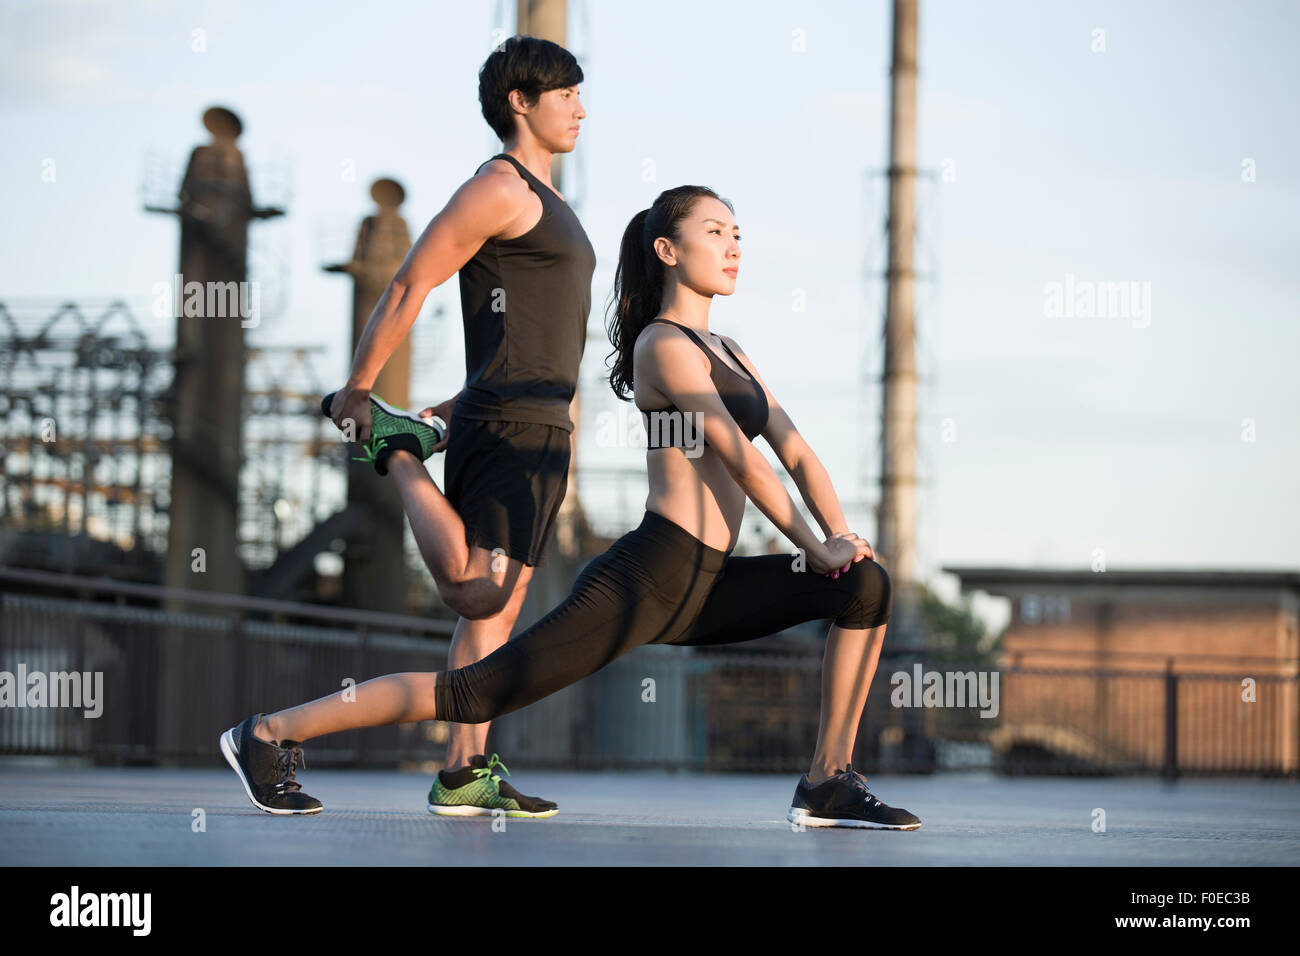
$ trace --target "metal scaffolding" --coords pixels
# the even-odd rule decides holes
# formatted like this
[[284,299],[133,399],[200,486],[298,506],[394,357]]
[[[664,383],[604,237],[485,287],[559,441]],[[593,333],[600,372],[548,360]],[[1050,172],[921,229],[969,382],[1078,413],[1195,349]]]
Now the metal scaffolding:
[[[36,305],[0,301],[0,564],[159,582],[167,543],[173,430],[165,409],[174,374],[173,344],[153,338],[123,301],[96,308],[71,302]],[[321,380],[311,360],[323,347],[284,346],[247,348],[242,469],[238,480],[238,556],[251,575],[252,593],[309,596],[314,553],[299,557],[292,574],[286,574],[289,554],[344,505],[343,467],[348,452],[332,425],[320,414]]]

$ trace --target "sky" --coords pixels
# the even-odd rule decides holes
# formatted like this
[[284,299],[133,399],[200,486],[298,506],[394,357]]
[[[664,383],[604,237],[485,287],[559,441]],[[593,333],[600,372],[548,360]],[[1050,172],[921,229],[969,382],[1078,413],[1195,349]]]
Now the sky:
[[[1091,568],[1100,548],[1108,568],[1300,568],[1300,415],[1297,236],[1300,209],[1299,58],[1293,56],[1300,4],[1284,2],[920,2],[919,46],[917,303],[920,576],[951,594],[947,565]],[[477,110],[477,70],[494,45],[514,31],[514,2],[316,3],[21,2],[0,2],[0,195],[8,228],[0,235],[0,302],[124,299],[165,340],[172,330],[149,317],[150,289],[176,271],[176,220],[141,210],[146,168],[178,171],[192,147],[207,140],[200,113],[213,103],[233,107],[245,124],[240,142],[259,197],[286,198],[288,216],[252,229],[281,309],[249,332],[250,344],[319,343],[317,367],[330,391],[348,374],[348,284],[319,268],[348,250],[373,177],[393,175],[407,188],[403,213],[416,236],[464,179],[501,148]],[[563,181],[597,252],[591,332],[582,368],[584,497],[604,520],[630,529],[640,517],[644,453],[595,444],[597,418],[620,410],[604,380],[604,315],[623,226],[663,188],[705,183],[733,202],[743,238],[737,293],[714,302],[709,325],[739,341],[828,470],[854,529],[873,541],[877,494],[891,7],[886,2],[570,2],[569,45],[586,73],[580,91],[588,116]],[[455,393],[465,372],[455,280],[433,291],[416,326],[413,405],[433,404]],[[1133,292],[1126,301],[1084,298],[1106,282]]]

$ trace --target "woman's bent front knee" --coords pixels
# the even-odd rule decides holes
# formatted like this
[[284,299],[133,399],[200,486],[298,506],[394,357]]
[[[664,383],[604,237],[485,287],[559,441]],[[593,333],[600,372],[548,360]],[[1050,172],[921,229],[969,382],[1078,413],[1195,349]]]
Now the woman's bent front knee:
[[892,609],[892,585],[888,574],[882,566],[870,558],[855,562],[848,572],[842,574],[840,580],[846,580],[851,586],[848,591],[844,610],[833,622],[838,626],[849,629],[865,629],[878,627],[888,622]]

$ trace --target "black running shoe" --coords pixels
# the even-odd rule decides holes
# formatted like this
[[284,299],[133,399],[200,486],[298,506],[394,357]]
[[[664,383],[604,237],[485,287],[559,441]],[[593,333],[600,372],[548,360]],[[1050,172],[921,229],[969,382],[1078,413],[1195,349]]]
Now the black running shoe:
[[298,761],[305,761],[302,750],[297,741],[285,740],[278,746],[259,739],[252,732],[262,714],[257,714],[221,734],[220,747],[227,761],[239,776],[251,801],[258,808],[271,814],[312,814],[321,812],[323,806],[319,800],[301,792],[301,785],[294,779]]
[[799,781],[787,818],[790,822],[815,827],[845,827],[914,830],[922,825],[920,819],[905,809],[888,807],[870,792],[864,777],[849,767],[815,787],[810,784],[806,773]]

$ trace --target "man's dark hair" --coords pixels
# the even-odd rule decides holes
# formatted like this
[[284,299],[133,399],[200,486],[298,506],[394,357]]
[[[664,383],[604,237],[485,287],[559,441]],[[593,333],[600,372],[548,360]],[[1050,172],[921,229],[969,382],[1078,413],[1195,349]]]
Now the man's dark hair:
[[574,56],[558,44],[536,37],[517,35],[506,40],[491,53],[479,71],[479,98],[484,118],[504,143],[514,132],[513,114],[507,97],[511,90],[520,89],[528,106],[534,105],[541,94],[547,91],[575,86],[583,81],[583,73]]

